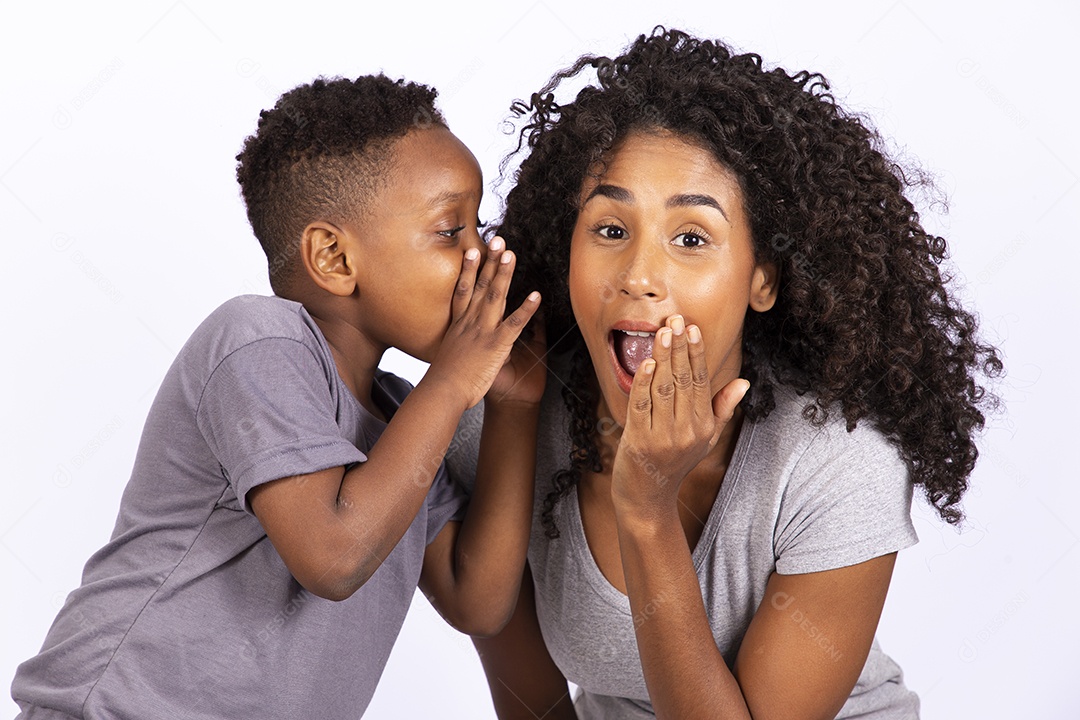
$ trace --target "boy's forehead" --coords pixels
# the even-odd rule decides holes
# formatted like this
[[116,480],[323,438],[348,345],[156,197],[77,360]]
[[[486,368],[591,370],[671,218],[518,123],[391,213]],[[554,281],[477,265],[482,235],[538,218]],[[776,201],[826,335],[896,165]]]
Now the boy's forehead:
[[457,163],[471,164],[479,174],[479,165],[474,155],[464,143],[446,127],[440,126],[412,129],[394,145],[393,153],[403,165],[412,165],[419,169],[428,168],[442,164]]
[[383,201],[393,203],[397,199],[419,204],[424,208],[435,208],[475,199],[478,203],[482,191],[482,174],[478,161],[468,148],[445,127],[433,127],[411,131],[395,144],[384,190],[381,194]]

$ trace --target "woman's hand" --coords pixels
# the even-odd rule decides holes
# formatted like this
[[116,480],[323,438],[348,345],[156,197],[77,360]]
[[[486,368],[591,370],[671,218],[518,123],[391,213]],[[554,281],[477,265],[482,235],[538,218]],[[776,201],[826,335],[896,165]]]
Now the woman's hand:
[[648,517],[657,510],[668,512],[675,507],[681,482],[715,445],[721,432],[750,386],[744,379],[732,380],[714,397],[706,361],[704,343],[699,327],[692,325],[686,328],[681,315],[673,315],[656,334],[652,358],[642,363],[631,386],[626,423],[613,464],[612,496],[619,514],[634,517]]
[[543,396],[546,380],[547,369],[544,360],[546,352],[546,340],[543,318],[538,312],[519,337],[485,397],[486,406],[508,406],[512,405],[531,406],[538,406]]

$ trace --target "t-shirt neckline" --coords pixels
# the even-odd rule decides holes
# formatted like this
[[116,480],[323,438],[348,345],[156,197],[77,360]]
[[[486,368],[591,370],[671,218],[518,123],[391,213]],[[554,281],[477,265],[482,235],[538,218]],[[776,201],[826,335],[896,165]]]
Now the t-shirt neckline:
[[[742,475],[742,470],[748,456],[757,423],[743,421],[729,467],[712,506],[701,534],[690,555],[698,578],[709,553],[709,548],[713,545],[721,523]],[[568,493],[567,511],[569,524],[569,541],[588,581],[601,598],[626,614],[630,614],[629,597],[611,584],[600,569],[588,544],[584,529],[576,486],[573,492]]]

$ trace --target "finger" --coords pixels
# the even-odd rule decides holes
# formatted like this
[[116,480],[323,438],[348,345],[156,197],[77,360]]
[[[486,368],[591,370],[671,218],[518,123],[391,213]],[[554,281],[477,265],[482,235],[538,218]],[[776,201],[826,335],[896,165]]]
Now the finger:
[[484,298],[494,279],[500,267],[499,260],[505,250],[505,243],[501,237],[495,236],[488,245],[485,261],[476,280],[473,298]]
[[714,433],[713,442],[715,443],[721,431],[732,418],[737,407],[748,391],[750,384],[746,379],[738,378],[725,385],[712,401],[713,411],[716,422],[716,428]]
[[651,391],[651,387],[657,365],[655,359],[647,359],[639,367],[634,376],[630,391],[628,413],[626,420],[626,427],[638,427],[644,429],[652,429],[653,407],[653,395]]
[[673,333],[671,352],[671,373],[675,389],[674,394],[673,415],[677,422],[691,422],[694,412],[693,383],[688,351],[688,339],[684,318],[680,315],[675,315],[668,319],[668,325]]
[[483,296],[483,307],[484,319],[494,324],[502,321],[506,307],[506,299],[516,263],[516,256],[512,251],[506,250],[500,255],[495,277]]
[[520,335],[522,331],[536,312],[540,305],[540,293],[533,291],[525,300],[512,314],[502,321],[500,328],[500,339],[507,346],[511,345]]
[[479,265],[480,252],[475,248],[471,248],[463,255],[462,267],[452,300],[452,319],[456,320],[466,311],[472,298],[474,285]]
[[670,427],[673,417],[675,388],[671,370],[671,357],[673,332],[671,327],[664,327],[658,331],[655,338],[652,358],[656,361],[656,368],[651,382],[652,392],[652,404],[653,426]]
[[713,416],[711,386],[705,351],[705,347],[699,326],[692,325],[687,328],[688,358],[691,377],[694,415],[699,419],[710,418]]

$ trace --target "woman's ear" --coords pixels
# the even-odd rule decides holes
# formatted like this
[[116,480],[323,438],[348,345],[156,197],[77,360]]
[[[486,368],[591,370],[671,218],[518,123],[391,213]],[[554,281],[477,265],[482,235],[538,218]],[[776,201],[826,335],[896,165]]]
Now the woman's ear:
[[334,295],[345,297],[353,294],[357,285],[354,257],[356,243],[347,231],[334,224],[322,221],[316,221],[305,227],[301,241],[301,254],[305,271],[315,284]]
[[752,309],[758,312],[766,312],[774,306],[778,293],[780,271],[776,264],[766,261],[755,266],[752,277],[749,304]]

